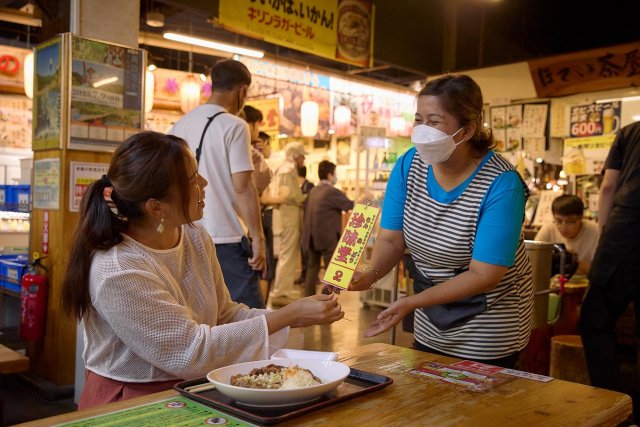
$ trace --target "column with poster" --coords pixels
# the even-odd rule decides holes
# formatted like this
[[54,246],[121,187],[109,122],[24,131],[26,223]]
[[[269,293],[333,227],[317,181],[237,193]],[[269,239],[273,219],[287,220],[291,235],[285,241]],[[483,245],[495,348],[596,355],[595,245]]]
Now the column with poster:
[[[34,169],[30,243],[30,248],[50,248],[45,266],[61,266],[49,269],[47,274],[50,286],[49,301],[60,301],[65,268],[69,260],[71,239],[79,219],[77,211],[84,191],[89,184],[104,173],[115,149],[131,135],[143,130],[143,94],[146,56],[143,50],[66,33],[38,46],[35,52],[36,73],[35,84],[33,131]],[[75,371],[74,347],[76,322],[50,303],[47,310],[47,332],[39,345],[38,354],[29,354],[31,370],[54,384],[69,384],[73,382]]]

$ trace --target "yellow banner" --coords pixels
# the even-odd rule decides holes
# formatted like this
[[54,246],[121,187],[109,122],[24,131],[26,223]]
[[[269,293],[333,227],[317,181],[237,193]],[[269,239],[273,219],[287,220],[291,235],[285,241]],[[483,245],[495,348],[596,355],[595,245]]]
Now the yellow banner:
[[263,131],[269,135],[272,149],[278,149],[280,119],[279,98],[257,98],[257,99],[246,100],[246,104],[251,106],[261,111],[263,115],[263,120],[260,124],[260,130]]
[[368,241],[371,232],[381,209],[356,202],[351,216],[334,252],[331,260],[323,278],[323,282],[341,288],[346,289],[349,284]]
[[364,67],[369,66],[372,52],[374,9],[369,0],[294,0],[284,1],[230,0],[220,0],[218,23],[227,29],[272,43],[331,59]]
[[604,162],[612,144],[615,138],[615,134],[581,138],[568,138],[564,140],[563,159],[563,169],[567,175],[572,175],[595,174],[601,173]]

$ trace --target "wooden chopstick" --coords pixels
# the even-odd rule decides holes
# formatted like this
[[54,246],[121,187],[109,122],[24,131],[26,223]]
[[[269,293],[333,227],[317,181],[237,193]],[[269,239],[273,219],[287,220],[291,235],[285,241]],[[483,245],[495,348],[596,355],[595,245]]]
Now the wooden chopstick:
[[186,386],[184,390],[188,392],[195,393],[208,390],[215,389],[215,384],[211,383],[203,383],[205,384],[200,384],[192,386],[187,387]]

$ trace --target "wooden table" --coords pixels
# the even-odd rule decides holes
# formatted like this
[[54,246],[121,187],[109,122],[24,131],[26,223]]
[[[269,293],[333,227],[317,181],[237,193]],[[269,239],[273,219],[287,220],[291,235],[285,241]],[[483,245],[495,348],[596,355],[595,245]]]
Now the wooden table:
[[[383,426],[429,425],[438,426],[479,425],[502,426],[510,425],[527,426],[565,426],[616,425],[629,417],[632,409],[631,398],[624,394],[574,383],[556,380],[546,383],[514,377],[514,379],[485,392],[474,392],[460,386],[429,379],[421,379],[406,373],[406,367],[430,361],[449,364],[458,360],[387,344],[370,344],[353,350],[340,352],[340,360],[351,366],[392,377],[395,382],[382,390],[331,406],[278,425],[285,426],[301,425],[308,426]],[[23,424],[23,426],[49,426],[165,399],[178,395],[173,391],[167,391],[79,412],[71,413]]]

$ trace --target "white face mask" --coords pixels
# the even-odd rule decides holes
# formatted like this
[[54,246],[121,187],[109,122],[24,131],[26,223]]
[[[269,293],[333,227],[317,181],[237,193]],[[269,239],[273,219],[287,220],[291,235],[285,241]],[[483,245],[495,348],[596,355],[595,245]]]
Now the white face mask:
[[443,162],[449,159],[455,149],[463,140],[456,144],[453,137],[463,129],[462,127],[452,135],[448,134],[428,125],[420,124],[414,126],[411,139],[415,146],[423,162],[429,165]]

